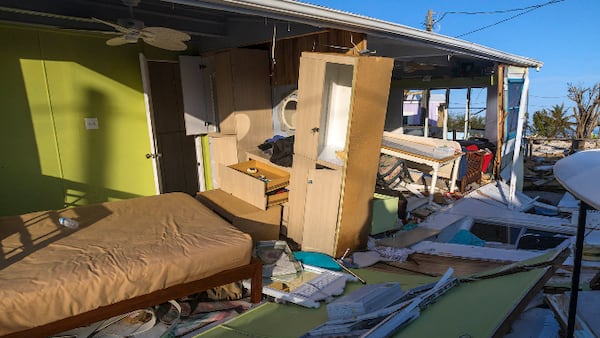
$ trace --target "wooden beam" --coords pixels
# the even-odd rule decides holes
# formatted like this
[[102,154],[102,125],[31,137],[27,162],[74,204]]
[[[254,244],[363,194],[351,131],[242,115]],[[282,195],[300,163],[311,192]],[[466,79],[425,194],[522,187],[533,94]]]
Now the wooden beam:
[[430,81],[425,82],[420,79],[414,79],[392,80],[391,86],[394,88],[427,89],[442,89],[449,88],[451,89],[473,87],[482,87],[486,88],[493,85],[494,81],[494,76],[469,77],[469,78],[460,77],[445,79],[433,79]]
[[502,148],[504,137],[504,127],[505,123],[506,115],[504,108],[504,65],[499,64],[497,68],[497,136],[497,145],[495,157],[495,161],[493,171],[495,178],[499,180],[501,168],[502,154]]

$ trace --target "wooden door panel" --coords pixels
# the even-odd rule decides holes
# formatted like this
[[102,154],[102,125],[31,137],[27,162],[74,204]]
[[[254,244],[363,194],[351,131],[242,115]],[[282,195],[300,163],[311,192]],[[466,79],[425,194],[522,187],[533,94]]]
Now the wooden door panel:
[[195,145],[193,136],[186,136],[183,107],[183,98],[180,77],[180,71],[177,63],[159,62],[150,61],[148,65],[152,98],[153,115],[155,130],[156,143],[158,148],[162,185],[162,193],[177,191],[185,192],[194,195],[198,190],[198,175]]
[[319,60],[308,58],[301,58],[300,65],[300,72],[295,136],[294,153],[303,156],[312,160],[316,160],[317,156],[319,136],[319,129],[321,122],[321,114],[323,103],[325,72],[326,63]]
[[302,245],[302,250],[307,251],[315,251],[325,253],[331,255],[335,255],[335,246],[337,234],[338,212],[340,198],[341,180],[341,170],[319,169],[309,169],[305,210],[304,227]]

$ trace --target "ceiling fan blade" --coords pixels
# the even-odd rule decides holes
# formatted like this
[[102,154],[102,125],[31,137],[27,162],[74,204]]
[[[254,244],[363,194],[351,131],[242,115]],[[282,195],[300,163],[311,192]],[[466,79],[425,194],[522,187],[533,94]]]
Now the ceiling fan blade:
[[190,35],[184,32],[169,28],[163,27],[146,27],[141,30],[142,34],[147,33],[152,36],[156,39],[163,39],[183,41],[188,41],[191,39]]
[[112,38],[106,41],[106,44],[109,46],[120,46],[129,43],[136,43],[137,41],[137,39],[128,39],[124,36],[117,36],[119,37]]
[[133,30],[117,24],[99,19],[95,18],[92,18],[92,20],[112,27],[116,30],[123,33],[129,33]]
[[183,51],[187,49],[187,45],[181,41],[173,40],[158,38],[142,38],[144,42],[152,46],[163,49],[173,51]]

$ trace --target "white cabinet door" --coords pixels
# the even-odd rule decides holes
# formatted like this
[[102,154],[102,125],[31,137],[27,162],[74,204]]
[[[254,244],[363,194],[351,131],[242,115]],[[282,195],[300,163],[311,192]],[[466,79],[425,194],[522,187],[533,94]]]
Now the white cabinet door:
[[182,85],[184,112],[186,135],[199,135],[217,131],[215,108],[214,81],[215,68],[211,58],[207,58],[196,56],[180,56],[179,59]]

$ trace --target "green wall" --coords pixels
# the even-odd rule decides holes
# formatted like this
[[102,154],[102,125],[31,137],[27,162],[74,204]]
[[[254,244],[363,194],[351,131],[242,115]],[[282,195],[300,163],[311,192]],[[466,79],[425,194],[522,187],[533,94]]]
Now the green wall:
[[[0,168],[0,215],[12,215],[31,211],[52,209],[155,194],[151,161],[144,156],[150,151],[150,146],[138,56],[142,46],[134,44],[117,47],[107,47],[104,42],[107,37],[7,26],[0,26],[0,43],[3,47],[0,56]],[[84,118],[97,117],[99,130],[85,130]]]

